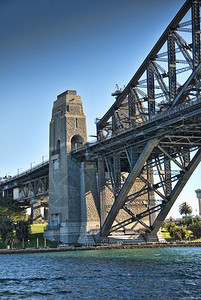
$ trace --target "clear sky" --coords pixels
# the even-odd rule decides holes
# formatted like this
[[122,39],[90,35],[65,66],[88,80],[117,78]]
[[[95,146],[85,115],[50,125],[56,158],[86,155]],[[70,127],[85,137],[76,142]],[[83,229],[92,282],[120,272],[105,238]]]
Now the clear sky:
[[[183,4],[183,0],[91,0],[0,0],[0,21],[1,25],[0,36],[1,41],[0,56],[0,108],[1,139],[0,156],[0,178],[7,174],[14,175],[29,168],[31,163],[33,165],[41,162],[43,155],[47,160],[48,154],[49,124],[53,102],[59,94],[68,89],[75,89],[82,98],[87,122],[88,135],[95,135],[94,118],[103,116],[115,99],[110,95],[115,89],[115,83],[122,87],[127,84],[162,33]],[[188,201],[196,210],[197,204],[194,190],[200,187],[201,166],[199,167],[177,202],[177,206],[184,200]],[[172,216],[178,215],[178,207],[171,211]]]

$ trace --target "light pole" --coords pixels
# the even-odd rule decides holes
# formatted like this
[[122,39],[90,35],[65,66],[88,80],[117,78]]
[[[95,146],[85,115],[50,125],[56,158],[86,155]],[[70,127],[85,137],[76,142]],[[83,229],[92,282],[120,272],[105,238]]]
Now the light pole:
[[47,156],[42,156],[42,163],[44,163],[44,161]]
[[17,171],[18,177],[19,175],[19,171],[23,168],[18,168]]
[[35,162],[31,162],[30,165],[31,170],[34,163],[35,165]]
[[195,190],[197,198],[198,198],[198,202],[199,212],[199,216],[201,216],[201,189],[196,189],[198,190]]

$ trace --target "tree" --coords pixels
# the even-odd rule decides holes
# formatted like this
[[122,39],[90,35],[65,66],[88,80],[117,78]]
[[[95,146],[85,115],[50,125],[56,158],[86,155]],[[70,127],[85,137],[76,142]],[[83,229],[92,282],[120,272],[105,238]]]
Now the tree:
[[14,233],[14,226],[13,222],[8,218],[4,218],[6,219],[1,219],[0,224],[0,232],[2,240],[7,244],[12,243],[14,239],[15,234]]
[[181,215],[185,215],[185,219],[187,220],[187,216],[191,214],[192,214],[192,209],[190,205],[186,202],[183,202],[179,207],[179,211]]
[[10,244],[12,245],[14,241],[16,236],[15,229],[15,222],[20,221],[18,220],[24,219],[25,215],[25,208],[22,208],[17,200],[15,200],[9,197],[1,197],[0,200],[0,232],[1,238],[6,244]]
[[16,231],[16,235],[18,239],[18,240],[22,242],[23,240],[27,242],[30,237],[30,227],[28,222],[26,221],[20,220],[20,221],[16,223],[15,227]]
[[172,239],[173,238],[175,240],[181,240],[186,239],[189,235],[188,231],[183,227],[177,226],[174,224],[169,224],[168,229],[169,232]]
[[190,229],[193,233],[194,237],[198,239],[199,238],[201,237],[201,221],[195,220],[197,221],[195,221],[190,225]]
[[168,227],[168,222],[165,220],[162,225],[162,229],[167,229]]
[[1,220],[9,219],[15,222],[23,218],[25,214],[25,209],[21,207],[18,201],[13,199],[9,197],[1,197],[0,200],[0,212]]

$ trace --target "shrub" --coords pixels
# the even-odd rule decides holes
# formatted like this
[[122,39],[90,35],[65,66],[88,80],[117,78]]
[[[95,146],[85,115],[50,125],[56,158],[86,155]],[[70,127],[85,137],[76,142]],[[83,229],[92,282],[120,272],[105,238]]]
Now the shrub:
[[183,227],[177,226],[174,224],[169,224],[168,229],[169,232],[172,239],[177,240],[181,240],[186,239],[189,235],[188,231]]
[[195,238],[200,238],[201,236],[201,221],[196,221],[192,223],[189,227],[193,234]]

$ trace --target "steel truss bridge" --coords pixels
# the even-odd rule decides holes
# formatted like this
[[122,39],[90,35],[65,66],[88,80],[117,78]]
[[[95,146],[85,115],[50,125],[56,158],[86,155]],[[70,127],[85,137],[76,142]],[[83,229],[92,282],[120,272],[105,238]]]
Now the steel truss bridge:
[[[36,220],[36,219],[41,217],[41,215],[33,212],[42,207],[48,207],[49,185],[49,161],[46,161],[22,173],[10,178],[3,180],[0,184],[0,196],[11,197],[17,200],[21,206],[27,207],[31,207],[31,217],[32,221]],[[17,192],[15,195],[15,190]]]
[[[118,90],[113,94],[116,98],[114,103],[97,124],[97,142],[89,143],[83,147],[71,152],[75,159],[82,161],[95,161],[104,164],[109,176],[115,200],[101,228],[99,236],[106,237],[132,223],[139,223],[144,226],[147,238],[157,233],[168,213],[190,177],[200,162],[201,156],[201,92],[200,19],[200,0],[187,0],[152,49],[126,87],[122,90]],[[138,214],[134,214],[129,208],[129,204],[137,202],[142,195],[148,195],[148,205],[146,209]],[[128,216],[123,222],[113,224],[120,210],[124,210]],[[139,178],[143,183],[142,187],[133,194],[129,193],[133,185]],[[41,191],[33,181],[33,193],[37,194]],[[19,176],[22,188],[27,189],[23,177]],[[6,182],[8,188],[16,181],[12,179]],[[143,220],[149,216],[151,224],[147,225]],[[124,170],[128,173],[126,180],[122,178]],[[48,174],[48,162],[43,176]],[[5,189],[5,182],[0,188]],[[37,174],[36,178],[43,178]],[[41,182],[38,186],[43,186]]]
[[[175,201],[200,161],[201,157],[201,83],[200,28],[200,0],[187,0],[162,35],[123,91],[117,91],[113,95],[117,97],[115,102],[97,124],[97,142],[75,152],[74,158],[84,160],[97,160],[104,159],[113,189],[115,200],[100,231],[100,236],[105,237],[129,224],[139,222],[144,226],[147,236],[151,236],[157,233]],[[144,194],[148,195],[148,208],[142,212],[136,215],[129,209],[129,204],[137,202],[138,198]],[[144,183],[143,187],[134,194],[129,194],[131,188],[138,178]],[[118,213],[122,209],[129,215],[123,222],[113,225]],[[129,174],[126,180],[122,180],[122,173],[125,169]],[[150,224],[149,226],[142,220],[150,215]],[[177,172],[173,172],[176,168]]]

